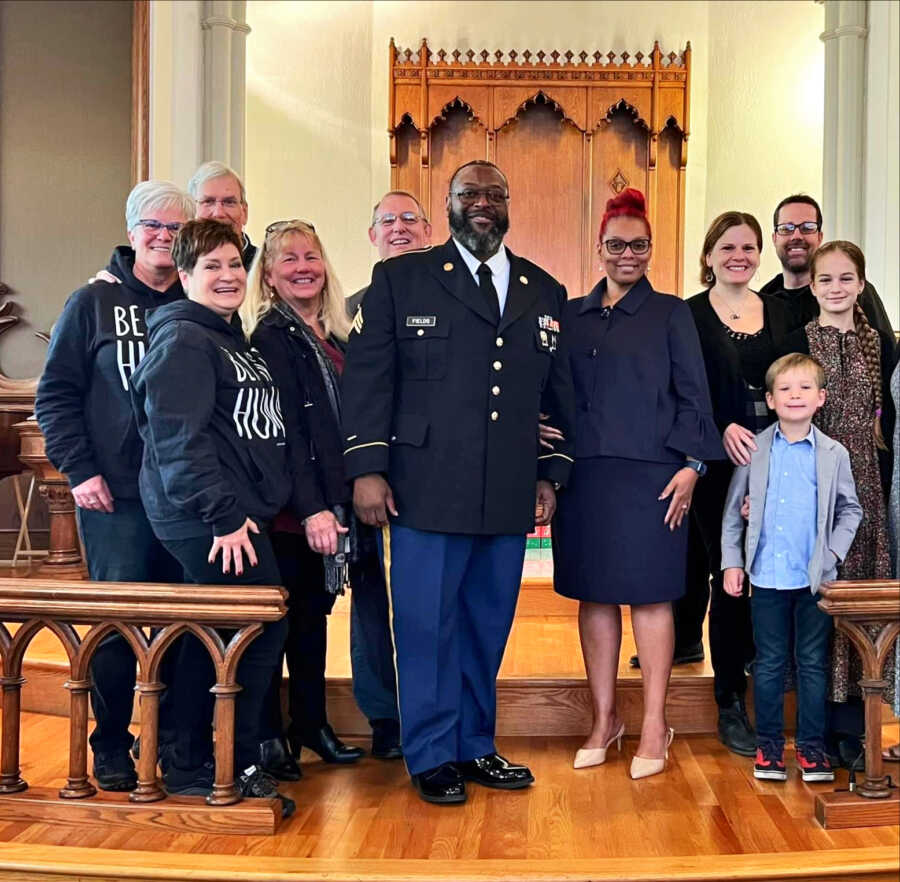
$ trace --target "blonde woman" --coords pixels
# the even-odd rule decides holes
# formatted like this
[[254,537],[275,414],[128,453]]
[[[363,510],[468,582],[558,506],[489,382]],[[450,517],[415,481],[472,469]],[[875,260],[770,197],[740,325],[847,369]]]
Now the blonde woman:
[[272,540],[284,584],[289,593],[288,636],[285,649],[290,677],[288,744],[282,734],[279,699],[280,670],[273,679],[268,700],[269,726],[260,745],[260,763],[266,771],[282,780],[296,780],[302,775],[296,760],[305,745],[330,763],[351,763],[362,757],[362,749],[342,744],[327,721],[325,702],[326,618],[347,578],[344,550],[350,533],[350,493],[343,474],[339,386],[350,319],[346,316],[343,292],[314,227],[303,220],[290,220],[271,224],[252,268],[241,316],[246,335],[265,358],[280,391],[282,412],[291,430],[301,433],[310,449],[296,452],[294,468],[304,470],[304,497],[296,511],[279,513],[272,526]]

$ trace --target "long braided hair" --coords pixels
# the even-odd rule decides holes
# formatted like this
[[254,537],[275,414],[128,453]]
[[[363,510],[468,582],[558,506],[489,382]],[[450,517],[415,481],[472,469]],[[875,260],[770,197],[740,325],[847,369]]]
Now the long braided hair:
[[[854,327],[865,362],[869,380],[872,387],[875,409],[873,431],[877,447],[883,450],[887,450],[881,426],[881,416],[883,401],[881,355],[881,346],[879,334],[870,324],[857,298],[853,308]],[[853,243],[845,240],[835,240],[824,244],[817,249],[811,259],[811,276],[814,281],[817,261],[831,253],[840,252],[852,262],[861,283],[865,284],[865,258],[860,248]]]

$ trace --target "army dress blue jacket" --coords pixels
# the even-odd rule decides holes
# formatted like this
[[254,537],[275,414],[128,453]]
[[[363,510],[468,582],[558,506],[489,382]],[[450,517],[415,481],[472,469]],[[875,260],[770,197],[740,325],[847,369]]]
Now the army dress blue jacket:
[[[490,535],[527,533],[534,525],[536,480],[544,479],[564,485],[568,478],[574,450],[574,402],[561,325],[566,290],[540,267],[509,252],[510,276],[506,305],[499,323],[452,240],[438,247],[395,256],[375,265],[371,285],[355,318],[342,379],[344,415],[344,457],[348,479],[371,473],[383,473],[391,486],[398,512],[397,524],[427,531]],[[566,436],[552,451],[538,445],[538,420],[541,412]]]

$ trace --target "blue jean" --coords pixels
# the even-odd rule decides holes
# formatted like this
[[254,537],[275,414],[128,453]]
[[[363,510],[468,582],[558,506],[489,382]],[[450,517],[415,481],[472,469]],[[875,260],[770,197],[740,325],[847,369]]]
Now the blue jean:
[[351,593],[350,650],[353,680],[353,693],[357,704],[369,721],[384,719],[399,720],[393,646],[390,627],[387,591],[377,548],[373,547],[370,552],[362,555],[359,561],[351,566]]
[[784,745],[784,678],[791,651],[794,655],[797,679],[797,745],[823,749],[826,720],[826,675],[828,643],[832,628],[832,618],[817,607],[818,597],[807,588],[780,590],[752,586],[751,610],[756,653],[753,677],[756,726],[758,745],[770,745],[780,752]]
[[[140,500],[116,498],[112,514],[75,508],[84,544],[90,578],[95,581],[176,583],[184,582],[183,569],[154,535]],[[89,740],[94,752],[115,752],[129,749],[134,741],[129,729],[136,679],[136,662],[132,649],[122,636],[116,633],[102,640],[91,660],[91,705],[96,724]],[[170,695],[168,689],[162,696],[160,707],[160,742],[169,741],[172,729]],[[164,658],[161,674],[164,683],[170,684],[174,666],[174,651],[169,651]]]

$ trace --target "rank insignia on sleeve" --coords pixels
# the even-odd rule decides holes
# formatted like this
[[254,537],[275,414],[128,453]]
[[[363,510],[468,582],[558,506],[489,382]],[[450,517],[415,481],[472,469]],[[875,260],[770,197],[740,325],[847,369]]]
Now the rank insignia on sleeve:
[[352,323],[352,330],[356,331],[359,334],[363,333],[362,332],[364,322],[363,319],[362,305],[360,305],[357,310]]

